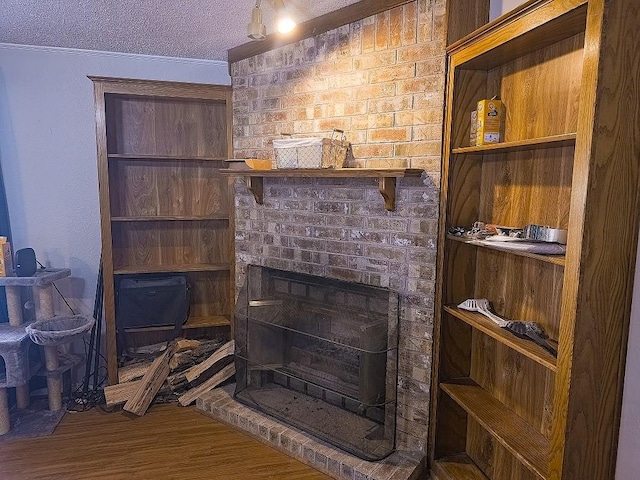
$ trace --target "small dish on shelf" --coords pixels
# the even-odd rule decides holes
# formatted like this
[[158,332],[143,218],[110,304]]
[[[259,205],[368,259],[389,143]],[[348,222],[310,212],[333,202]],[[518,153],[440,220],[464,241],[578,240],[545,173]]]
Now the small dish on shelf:
[[230,159],[226,160],[229,169],[234,170],[268,170],[272,169],[272,161],[269,159],[260,159],[253,158],[249,159]]
[[245,159],[245,162],[248,167],[252,169],[263,170],[268,170],[272,169],[272,163],[271,159]]

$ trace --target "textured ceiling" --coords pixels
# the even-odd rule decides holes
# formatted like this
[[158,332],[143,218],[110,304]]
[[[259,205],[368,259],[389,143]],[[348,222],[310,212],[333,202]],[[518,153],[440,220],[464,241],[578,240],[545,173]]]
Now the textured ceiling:
[[[255,0],[61,0],[0,0],[0,43],[9,43],[179,57],[227,61],[227,49],[247,42],[246,29]],[[308,20],[353,3],[358,0],[284,0],[285,4],[300,22]],[[264,0],[262,4],[263,18],[268,34],[272,33],[273,11],[270,1]]]

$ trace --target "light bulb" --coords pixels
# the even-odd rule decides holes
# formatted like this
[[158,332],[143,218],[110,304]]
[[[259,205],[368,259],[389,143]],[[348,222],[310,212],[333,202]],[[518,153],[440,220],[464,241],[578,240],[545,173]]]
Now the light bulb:
[[296,22],[287,14],[286,14],[279,17],[277,21],[277,32],[284,34],[291,32],[296,26]]
[[296,27],[296,23],[293,19],[288,10],[285,6],[283,0],[272,0],[273,5],[276,12],[276,30],[280,33],[285,34],[290,32]]

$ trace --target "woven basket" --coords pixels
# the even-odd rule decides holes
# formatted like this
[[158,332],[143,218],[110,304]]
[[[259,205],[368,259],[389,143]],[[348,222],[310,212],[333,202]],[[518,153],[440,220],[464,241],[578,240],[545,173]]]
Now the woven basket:
[[69,317],[55,317],[48,319],[40,320],[28,325],[25,329],[32,341],[36,344],[50,346],[65,344],[83,336],[92,328],[95,323],[95,318],[80,315]]
[[312,137],[300,138],[277,139],[273,141],[274,151],[274,158],[273,167],[278,169],[331,168],[342,168],[346,160],[349,144],[345,139],[343,131],[337,129],[333,131],[331,138],[316,138]]

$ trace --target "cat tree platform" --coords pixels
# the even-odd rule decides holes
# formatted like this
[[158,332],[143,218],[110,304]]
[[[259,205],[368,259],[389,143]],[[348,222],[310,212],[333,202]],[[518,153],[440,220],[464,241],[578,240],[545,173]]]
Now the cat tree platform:
[[[0,325],[0,355],[4,360],[6,371],[4,377],[0,377],[0,436],[10,431],[10,421],[7,388],[16,387],[16,402],[18,408],[23,409],[29,407],[29,381],[33,374],[29,364],[29,347],[33,344],[23,324],[21,292],[22,287],[30,287],[38,301],[36,312],[37,321],[54,317],[53,289],[52,285],[54,281],[71,275],[70,269],[49,269],[37,271],[32,277],[0,277],[0,286],[5,286],[7,301],[9,323]],[[60,382],[55,382],[58,387]]]

